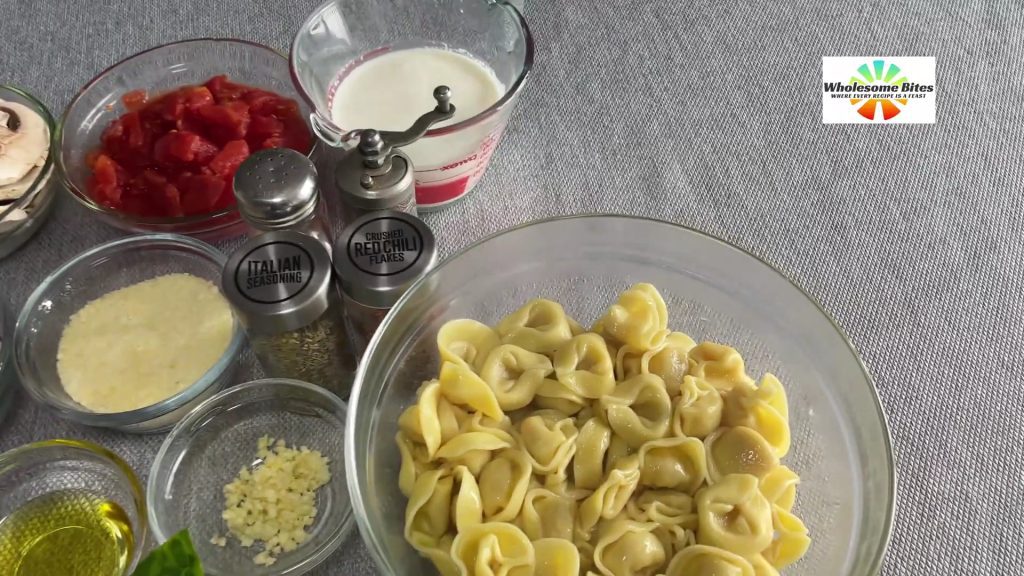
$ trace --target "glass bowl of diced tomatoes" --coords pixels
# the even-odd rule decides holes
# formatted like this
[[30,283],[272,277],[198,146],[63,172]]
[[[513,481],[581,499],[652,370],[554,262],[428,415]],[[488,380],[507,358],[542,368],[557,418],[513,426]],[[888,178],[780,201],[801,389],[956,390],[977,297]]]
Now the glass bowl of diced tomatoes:
[[111,226],[133,232],[175,232],[211,240],[236,236],[246,230],[237,210],[232,187],[233,174],[248,155],[262,149],[288,147],[310,154],[314,141],[306,121],[310,112],[293,87],[287,58],[271,48],[251,42],[229,39],[196,39],[161,45],[116,63],[85,85],[66,109],[57,138],[60,148],[58,166],[68,189],[75,199]]

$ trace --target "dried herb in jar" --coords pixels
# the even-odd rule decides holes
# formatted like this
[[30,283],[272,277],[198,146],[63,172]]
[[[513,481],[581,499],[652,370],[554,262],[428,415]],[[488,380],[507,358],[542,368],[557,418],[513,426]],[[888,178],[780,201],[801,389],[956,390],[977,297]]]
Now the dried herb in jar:
[[275,334],[254,334],[250,336],[250,343],[267,375],[274,377],[287,377],[318,384],[332,390],[340,396],[346,397],[351,389],[355,367],[352,355],[345,345],[348,340],[343,321],[332,314],[326,314],[312,323],[294,330]]
[[244,327],[257,357],[267,376],[302,380],[322,386],[345,398],[350,394],[356,364],[349,338],[344,328],[343,307],[333,285],[330,257],[322,244],[312,237],[295,231],[274,231],[252,238],[231,255],[222,277],[222,287]]

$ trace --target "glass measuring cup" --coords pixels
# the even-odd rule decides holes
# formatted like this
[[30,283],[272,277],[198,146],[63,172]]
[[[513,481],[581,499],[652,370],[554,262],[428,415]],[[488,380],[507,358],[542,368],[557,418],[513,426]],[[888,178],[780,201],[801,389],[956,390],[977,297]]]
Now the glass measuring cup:
[[[435,209],[461,198],[471,190],[481,178],[498,143],[532,66],[534,48],[531,34],[520,12],[506,0],[375,0],[330,0],[317,8],[301,27],[293,42],[290,59],[293,78],[300,93],[312,106],[311,122],[315,132],[326,145],[320,154],[328,160],[356,142],[347,134],[353,130],[368,128],[401,129],[405,126],[339,126],[333,115],[334,97],[338,88],[352,70],[371,59],[396,50],[428,47],[445,49],[469,55],[490,67],[504,87],[504,93],[495,103],[478,114],[456,123],[432,129],[419,141],[404,149],[415,165],[416,196],[419,210]],[[453,94],[453,103],[458,106],[458,91]],[[332,194],[326,194],[329,210]],[[444,84],[444,78],[438,78],[436,84]]]

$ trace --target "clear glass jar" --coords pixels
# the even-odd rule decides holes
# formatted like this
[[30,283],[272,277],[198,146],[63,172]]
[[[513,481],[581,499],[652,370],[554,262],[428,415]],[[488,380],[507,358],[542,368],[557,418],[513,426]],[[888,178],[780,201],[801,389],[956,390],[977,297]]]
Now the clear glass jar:
[[346,316],[348,321],[347,326],[355,349],[361,354],[366,347],[389,312],[391,308],[382,308],[367,306],[348,296],[343,294]]
[[349,395],[356,365],[345,323],[343,304],[332,282],[332,269],[329,253],[317,239],[294,230],[266,232],[247,241],[230,256],[221,279],[222,289],[246,330],[250,343],[265,373],[270,377],[297,379],[324,387],[344,399]]
[[280,332],[268,332],[250,331],[249,341],[266,375],[273,378],[292,378],[319,385],[330,390],[343,399],[347,399],[350,393],[356,365],[348,341],[342,306],[334,290],[330,290],[330,303],[321,316],[308,324],[294,329]]
[[350,335],[358,355],[362,353],[390,309],[413,284],[427,273],[437,263],[437,248],[432,231],[417,217],[404,212],[383,211],[367,214],[357,219],[344,229],[334,249],[334,266],[337,285],[343,296]]

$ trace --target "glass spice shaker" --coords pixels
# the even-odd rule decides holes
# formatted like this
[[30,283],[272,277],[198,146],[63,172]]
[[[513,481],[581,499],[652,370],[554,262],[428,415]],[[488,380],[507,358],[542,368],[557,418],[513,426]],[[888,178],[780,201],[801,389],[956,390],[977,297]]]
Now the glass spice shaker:
[[357,353],[361,355],[387,313],[412,284],[423,276],[435,266],[438,256],[434,235],[428,226],[416,216],[398,211],[384,211],[363,215],[344,229],[334,249],[335,277],[344,300],[348,324]]
[[356,363],[345,327],[343,305],[333,284],[330,256],[321,243],[311,236],[292,230],[266,232],[250,239],[232,253],[222,274],[221,287],[248,335],[250,344],[266,374],[271,377],[292,378],[320,385],[346,400],[351,391]]
[[411,159],[397,148],[413,143],[422,137],[433,124],[454,117],[456,108],[451,102],[451,90],[445,86],[438,86],[433,93],[437,106],[416,120],[412,126],[403,132],[378,131],[373,129],[355,130],[349,133],[349,137],[359,137],[359,144],[336,163],[334,178],[336,198],[341,201],[341,214],[345,226],[361,216],[374,211],[391,210],[416,214],[414,168]]
[[233,179],[233,188],[240,214],[253,231],[252,236],[276,230],[294,230],[316,237],[330,252],[331,246],[330,235],[317,184],[317,171],[312,161],[303,154],[289,148],[274,148],[259,151],[251,155],[241,164]]

